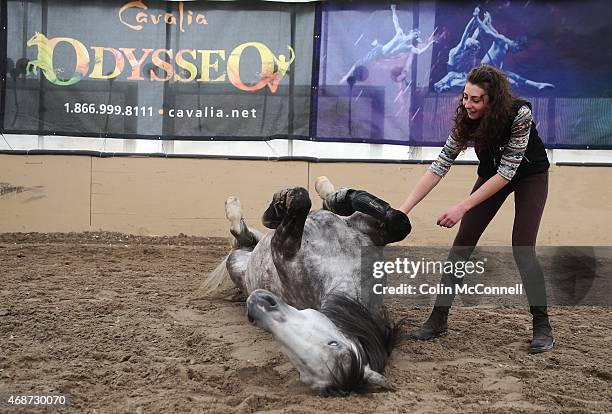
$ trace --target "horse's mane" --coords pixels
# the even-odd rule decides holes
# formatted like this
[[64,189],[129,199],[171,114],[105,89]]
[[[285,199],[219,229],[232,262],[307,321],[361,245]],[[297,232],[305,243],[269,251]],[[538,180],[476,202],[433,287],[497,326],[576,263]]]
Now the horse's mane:
[[394,323],[387,311],[373,312],[355,299],[341,293],[332,293],[325,298],[321,312],[331,320],[345,336],[355,341],[357,345],[358,352],[351,351],[350,362],[348,366],[338,362],[335,367],[331,367],[333,382],[324,393],[345,395],[351,392],[365,392],[368,383],[364,377],[364,369],[367,364],[372,370],[382,374],[392,350],[398,341],[400,331],[403,321]]

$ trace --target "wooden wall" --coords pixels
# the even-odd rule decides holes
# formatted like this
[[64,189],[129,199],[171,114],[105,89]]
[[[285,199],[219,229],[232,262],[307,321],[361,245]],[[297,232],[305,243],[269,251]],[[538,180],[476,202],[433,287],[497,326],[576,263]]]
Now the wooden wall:
[[[369,163],[315,163],[292,161],[238,161],[234,160],[131,157],[103,158],[84,156],[36,155],[0,155],[0,232],[36,232],[113,231],[144,235],[175,235],[179,233],[190,235],[228,236],[223,204],[228,195],[236,195],[241,199],[247,222],[261,230],[260,217],[275,190],[302,185],[310,190],[314,209],[321,205],[314,191],[314,180],[320,175],[326,175],[337,185],[365,189],[398,206],[428,165]],[[555,166],[551,168],[549,196],[538,240],[539,245],[612,245],[612,191],[612,167],[564,167]],[[421,203],[410,216],[414,232],[403,242],[408,244],[443,245],[450,244],[456,231],[436,227],[435,220],[444,210],[467,195],[475,179],[477,167],[457,165],[426,200]],[[496,245],[509,245],[513,214],[513,201],[508,200],[484,234],[481,244]]]

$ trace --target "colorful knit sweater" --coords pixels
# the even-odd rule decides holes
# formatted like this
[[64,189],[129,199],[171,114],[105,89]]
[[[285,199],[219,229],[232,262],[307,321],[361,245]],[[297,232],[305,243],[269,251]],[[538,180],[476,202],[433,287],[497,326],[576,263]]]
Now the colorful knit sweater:
[[[519,110],[517,115],[513,121],[511,129],[511,134],[509,142],[505,145],[500,164],[497,171],[499,175],[508,180],[512,179],[523,159],[529,140],[530,131],[533,120],[531,110],[527,105],[523,105]],[[439,156],[428,169],[440,177],[444,177],[461,151],[459,144],[451,132]]]

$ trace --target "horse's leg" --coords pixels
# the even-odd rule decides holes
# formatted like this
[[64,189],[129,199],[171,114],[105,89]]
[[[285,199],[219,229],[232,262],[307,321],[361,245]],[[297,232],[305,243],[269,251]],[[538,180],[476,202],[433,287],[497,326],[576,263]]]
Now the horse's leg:
[[307,190],[301,187],[289,189],[283,190],[274,194],[272,202],[268,208],[264,213],[262,221],[265,226],[276,230],[271,240],[271,246],[274,261],[286,259],[294,256],[300,248],[303,232],[305,222],[311,207],[311,202]]
[[324,208],[341,216],[350,216],[356,212],[361,212],[377,221],[367,220],[363,217],[356,217],[353,224],[359,225],[360,230],[369,235],[376,245],[382,245],[402,240],[411,232],[411,225],[407,216],[399,210],[394,209],[386,202],[365,191],[346,188],[335,191],[333,186],[327,177],[319,177],[314,185],[320,197],[324,200]]
[[230,221],[230,232],[234,238],[232,245],[233,249],[227,259],[226,267],[231,279],[236,286],[245,293],[247,292],[244,281],[244,277],[252,250],[262,238],[261,234],[255,230],[249,229],[243,216],[240,200],[236,197],[229,197],[225,203],[226,218]]
[[225,201],[225,210],[227,219],[230,221],[230,233],[234,236],[236,243],[232,243],[234,248],[254,248],[261,238],[262,236],[256,231],[249,229],[243,216],[240,200],[236,197],[231,196]]
[[226,266],[227,271],[234,285],[239,288],[242,293],[247,294],[247,292],[245,281],[245,276],[250,257],[252,250],[244,248],[241,248],[232,250],[227,259]]

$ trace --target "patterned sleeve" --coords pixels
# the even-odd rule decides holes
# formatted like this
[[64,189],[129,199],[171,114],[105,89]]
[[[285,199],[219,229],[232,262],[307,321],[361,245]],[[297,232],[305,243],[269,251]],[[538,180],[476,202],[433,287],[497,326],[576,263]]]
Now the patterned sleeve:
[[461,147],[454,137],[452,133],[451,133],[448,138],[437,159],[433,162],[428,170],[441,177],[444,177],[445,175],[450,169],[453,163],[461,151]]
[[528,106],[524,105],[519,110],[517,115],[512,124],[510,139],[502,154],[500,165],[497,171],[499,175],[508,180],[512,179],[523,159],[528,143],[532,121],[532,112]]

